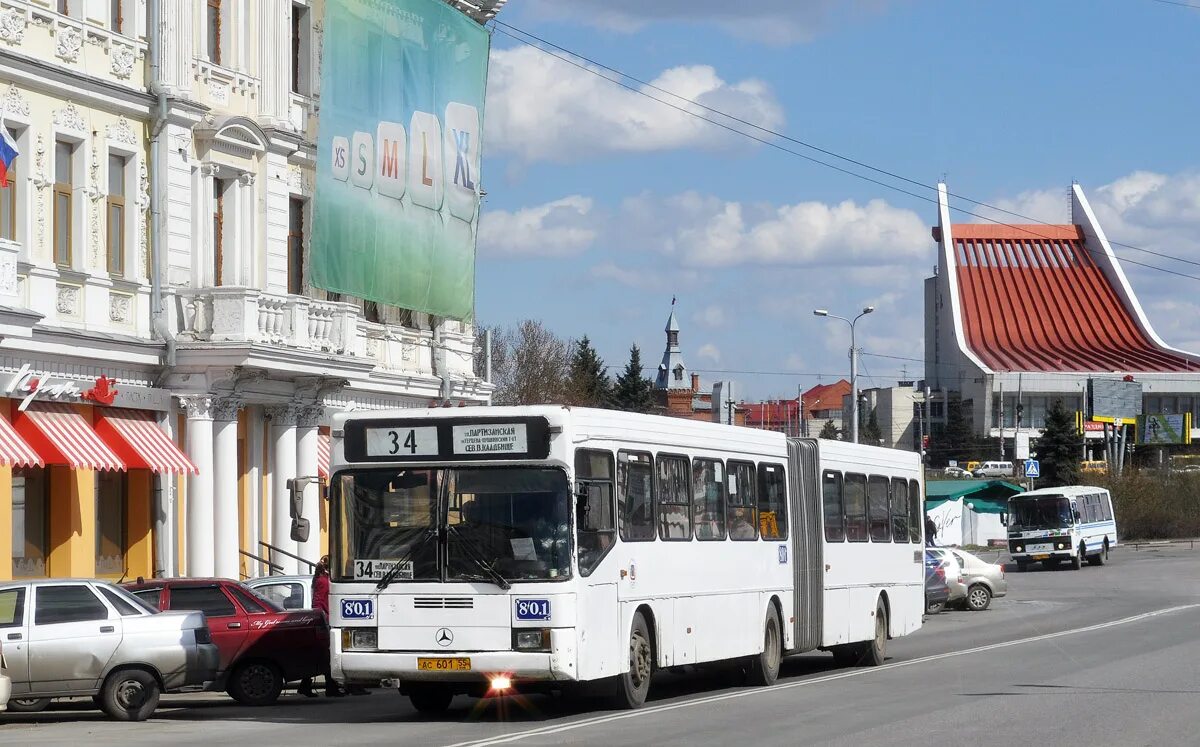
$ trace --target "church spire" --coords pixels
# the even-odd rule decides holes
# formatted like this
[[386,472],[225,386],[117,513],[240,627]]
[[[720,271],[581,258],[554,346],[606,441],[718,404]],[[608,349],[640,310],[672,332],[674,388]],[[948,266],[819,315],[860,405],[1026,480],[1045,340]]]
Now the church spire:
[[675,312],[676,299],[673,295],[671,306],[671,311],[665,328],[667,343],[656,377],[655,388],[662,390],[689,388],[690,384],[679,346],[679,334],[680,328]]

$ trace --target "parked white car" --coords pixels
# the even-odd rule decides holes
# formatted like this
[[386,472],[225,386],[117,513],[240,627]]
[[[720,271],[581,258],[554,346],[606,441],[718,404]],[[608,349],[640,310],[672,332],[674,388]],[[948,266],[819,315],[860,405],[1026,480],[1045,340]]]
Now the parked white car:
[[249,580],[243,583],[260,595],[277,604],[286,610],[311,609],[313,600],[312,595],[312,575],[280,575],[262,577]]
[[7,674],[7,665],[4,660],[2,644],[0,647],[0,712],[6,711],[11,692],[11,680]]
[[160,694],[215,679],[219,656],[202,612],[157,612],[124,590],[106,582],[81,580],[0,581],[0,636],[4,641],[3,656],[11,682],[10,711],[25,712],[43,710],[53,698],[89,696],[112,718],[129,721],[143,721],[155,711]]
[[985,461],[971,473],[976,478],[984,478],[982,477],[997,478],[1012,477],[1014,473],[1014,464],[1010,461]]

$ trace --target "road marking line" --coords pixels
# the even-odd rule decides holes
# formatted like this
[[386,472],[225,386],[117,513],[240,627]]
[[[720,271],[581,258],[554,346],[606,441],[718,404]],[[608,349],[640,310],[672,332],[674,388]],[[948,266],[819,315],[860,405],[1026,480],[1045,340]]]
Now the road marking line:
[[775,691],[779,691],[829,682],[876,672],[1037,642],[1129,624],[1164,615],[1200,607],[1199,603],[1166,608],[1108,622],[1068,630],[939,654],[869,668],[865,668],[762,688],[754,688],[676,703],[607,715],[477,740],[454,743],[446,747],[484,747],[515,742],[531,737],[552,735],[621,720],[650,716],[665,712]]

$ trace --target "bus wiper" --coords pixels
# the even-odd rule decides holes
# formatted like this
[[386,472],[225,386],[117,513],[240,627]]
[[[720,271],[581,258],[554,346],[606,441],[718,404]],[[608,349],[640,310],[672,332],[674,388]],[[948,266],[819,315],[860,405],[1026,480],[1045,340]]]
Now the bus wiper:
[[377,592],[381,592],[397,579],[405,565],[415,554],[419,550],[424,547],[432,537],[436,536],[437,532],[436,528],[428,528],[417,542],[410,546],[409,550],[404,553],[378,582],[376,588]]
[[511,583],[489,563],[484,559],[475,546],[460,533],[455,525],[447,525],[448,533],[456,537],[468,557],[498,586],[504,590],[511,589]]

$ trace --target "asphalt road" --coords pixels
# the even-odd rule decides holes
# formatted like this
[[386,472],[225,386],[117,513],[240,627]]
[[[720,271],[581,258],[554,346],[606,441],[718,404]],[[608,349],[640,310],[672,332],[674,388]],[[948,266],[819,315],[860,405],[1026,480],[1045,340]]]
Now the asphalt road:
[[974,741],[1103,745],[1200,745],[1196,716],[1200,693],[1200,551],[1185,548],[1117,549],[1107,567],[1009,574],[1010,594],[982,613],[951,611],[931,617],[917,634],[889,642],[887,665],[871,669],[840,669],[826,653],[787,659],[778,685],[765,690],[735,685],[726,671],[656,677],[647,706],[634,712],[604,710],[595,703],[542,696],[482,701],[459,697],[445,719],[423,720],[395,693],[378,690],[366,697],[306,700],[290,694],[270,709],[240,708],[225,697],[207,694],[165,698],[154,719],[137,725],[112,722],[81,704],[64,703],[42,714],[0,716],[0,745],[290,745],[677,745],[910,745]]

